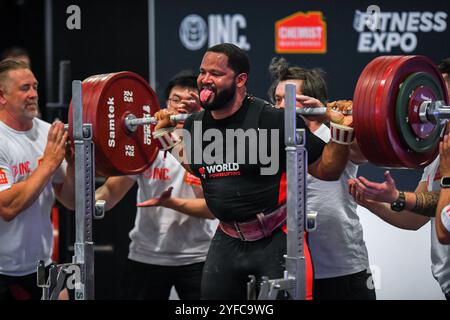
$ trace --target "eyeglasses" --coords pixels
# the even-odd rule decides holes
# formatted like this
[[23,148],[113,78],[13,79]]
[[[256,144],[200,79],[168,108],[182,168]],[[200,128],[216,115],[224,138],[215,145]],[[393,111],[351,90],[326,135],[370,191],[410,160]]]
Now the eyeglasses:
[[194,103],[196,101],[193,99],[182,99],[179,97],[172,97],[174,98],[169,98],[168,101],[169,101],[175,105],[178,105],[182,103],[180,102],[184,100],[190,103]]
[[175,98],[170,98],[167,100],[176,105],[177,105],[181,103],[182,99],[178,97],[173,97]]

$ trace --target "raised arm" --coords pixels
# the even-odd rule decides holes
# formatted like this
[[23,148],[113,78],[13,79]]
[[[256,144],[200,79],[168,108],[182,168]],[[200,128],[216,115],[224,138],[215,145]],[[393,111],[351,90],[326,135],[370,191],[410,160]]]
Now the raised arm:
[[323,150],[322,156],[315,162],[308,166],[308,170],[310,174],[317,178],[322,180],[329,181],[338,180],[344,170],[349,159],[350,150],[349,146],[339,144],[335,142],[331,141],[326,144]]
[[[390,224],[399,228],[410,230],[417,230],[429,221],[430,217],[422,214],[429,211],[431,207],[436,206],[437,202],[437,197],[428,192],[425,180],[419,183],[414,193],[410,192],[405,192],[405,206],[404,210],[397,212],[392,210],[390,204],[395,201],[398,197],[399,192],[395,186],[395,182],[388,172],[385,173],[386,181],[383,183],[378,183],[372,182],[362,177],[349,180],[349,191],[357,203],[366,208],[383,220]],[[425,195],[425,201],[418,206],[416,194]]]
[[18,215],[33,204],[39,196],[55,172],[60,166],[64,158],[65,152],[65,146],[68,135],[64,130],[64,125],[60,122],[56,122],[51,125],[48,135],[48,138],[43,157],[42,162],[32,174],[25,180],[12,185],[10,188],[0,192],[0,217],[6,221],[11,221]]

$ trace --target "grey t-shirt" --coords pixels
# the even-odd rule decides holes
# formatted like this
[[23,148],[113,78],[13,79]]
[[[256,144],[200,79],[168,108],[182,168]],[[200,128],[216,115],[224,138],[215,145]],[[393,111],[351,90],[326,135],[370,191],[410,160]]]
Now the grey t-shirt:
[[[310,250],[314,267],[315,279],[338,277],[355,273],[368,269],[369,265],[367,248],[363,239],[363,230],[356,211],[357,205],[348,192],[347,180],[356,176],[358,166],[349,161],[339,180],[335,181],[323,181],[308,175],[307,186],[307,210],[317,211],[317,229],[308,234]],[[330,129],[323,125],[313,133],[327,143],[330,139]]]

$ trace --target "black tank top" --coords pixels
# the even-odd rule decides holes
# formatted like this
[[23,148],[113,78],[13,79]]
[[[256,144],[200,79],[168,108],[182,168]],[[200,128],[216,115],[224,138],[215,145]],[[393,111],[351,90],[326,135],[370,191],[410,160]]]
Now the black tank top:
[[[254,219],[257,213],[271,211],[286,202],[286,158],[284,140],[284,110],[275,108],[266,101],[253,97],[247,96],[239,110],[228,118],[217,120],[213,118],[210,111],[203,111],[189,117],[185,122],[184,128],[191,133],[191,144],[186,141],[185,150],[193,173],[201,179],[205,198],[209,208],[218,219],[225,222],[236,221],[240,222]],[[306,134],[306,145],[308,152],[308,163],[313,163],[319,158],[325,145],[323,141],[315,136],[307,129]],[[243,129],[251,139],[225,139],[233,133],[237,133],[236,129]],[[297,121],[297,128],[306,128],[304,121],[298,116]],[[262,169],[269,170],[277,169],[272,175],[261,174]],[[277,142],[273,146],[276,150],[271,150],[271,142]],[[225,138],[220,141],[215,137],[221,137]]]

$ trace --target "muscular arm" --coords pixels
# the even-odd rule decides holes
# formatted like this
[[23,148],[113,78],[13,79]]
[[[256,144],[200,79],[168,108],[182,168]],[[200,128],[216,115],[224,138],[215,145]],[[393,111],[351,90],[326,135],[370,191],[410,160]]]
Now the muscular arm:
[[198,199],[185,199],[173,197],[170,197],[161,205],[167,208],[169,208],[185,214],[191,216],[202,218],[213,219],[215,218],[209,209],[206,203],[205,199],[200,198]]
[[349,159],[350,149],[348,145],[344,145],[331,141],[324,147],[323,151],[322,156],[308,167],[310,174],[319,179],[331,181],[332,180],[338,180],[344,170]]
[[41,165],[37,167],[35,171],[25,180],[12,185],[9,189],[0,192],[0,217],[7,221],[11,221],[18,215],[33,204],[37,199],[55,172],[60,167],[65,155],[65,147],[68,135],[64,130],[64,125],[60,122],[55,122],[50,127],[47,139],[47,143],[44,152]]
[[[428,217],[435,217],[436,208],[438,204],[439,196],[439,192],[431,192],[425,191],[427,192],[416,192],[407,196],[407,197],[411,198],[409,206],[411,207],[412,203],[416,204],[410,209],[410,210],[418,214]],[[407,204],[408,206],[408,201]]]
[[[385,202],[379,202],[371,200],[363,199],[356,197],[357,203],[365,207],[370,211],[386,222],[401,229],[413,230],[417,230],[427,223],[430,218],[416,213],[407,208],[413,208],[415,205],[415,200],[414,193],[406,193],[406,209],[399,212],[392,211],[389,204]],[[426,182],[420,182],[415,192],[426,192]],[[355,189],[352,193],[355,198]]]
[[195,199],[188,199],[184,198],[172,197],[171,194],[174,187],[170,187],[170,188],[162,193],[159,198],[153,198],[137,204],[138,207],[143,207],[160,206],[168,208],[190,216],[201,218],[214,219],[215,217],[209,209],[204,198],[203,197],[203,193],[200,187],[194,189],[195,194],[197,198]]
[[21,182],[14,184],[8,189],[0,192],[0,217],[6,221],[11,221],[24,210],[31,206],[33,202],[37,199],[49,181],[54,171],[51,167],[42,163],[29,177],[29,178]]
[[111,210],[125,195],[131,188],[135,182],[134,180],[126,176],[119,176],[117,177],[109,177],[102,186],[97,189],[95,195],[95,200],[106,200],[106,211]]
[[74,163],[68,163],[64,177],[63,184],[54,184],[53,186],[55,193],[56,198],[67,208],[71,210],[75,210],[75,170]]
[[351,161],[355,164],[359,165],[364,164],[368,162],[367,158],[364,156],[359,147],[355,138],[350,148],[350,155],[349,157]]
[[[359,177],[356,179],[351,179],[350,185],[354,185],[358,194],[362,197],[369,200],[390,204],[399,198],[399,191],[396,187],[395,182],[388,170],[384,173],[386,181],[381,183],[372,182],[363,177]],[[439,196],[439,193],[434,191],[432,192],[427,191],[425,181],[419,183],[419,185],[415,192],[405,192],[405,201],[406,199],[405,209],[424,216],[427,217],[434,217],[435,212]]]

